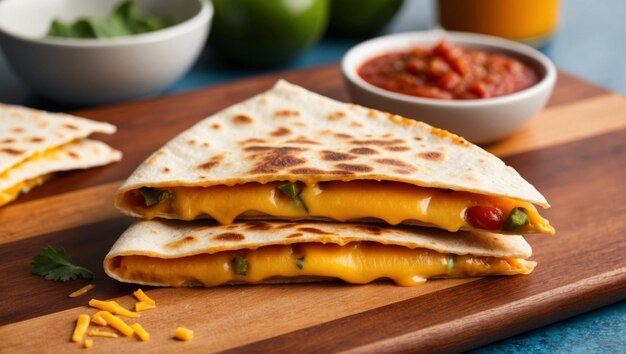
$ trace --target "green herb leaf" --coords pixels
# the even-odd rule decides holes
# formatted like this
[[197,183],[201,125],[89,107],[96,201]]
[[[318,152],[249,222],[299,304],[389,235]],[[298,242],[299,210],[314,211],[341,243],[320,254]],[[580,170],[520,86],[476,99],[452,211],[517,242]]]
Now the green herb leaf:
[[455,254],[450,254],[448,255],[447,264],[447,272],[449,275],[452,271],[454,267],[457,257],[457,255]]
[[143,196],[145,205],[149,207],[162,202],[173,199],[173,194],[169,191],[164,189],[160,189],[148,187],[141,187],[139,190],[140,194]]
[[301,197],[301,191],[299,187],[298,187],[296,183],[285,183],[278,186],[278,190],[293,200],[295,204],[301,207],[308,213],[309,211]]
[[237,256],[233,259],[234,267],[234,271],[236,275],[242,276],[246,276],[247,274],[247,270],[248,262],[247,257],[243,256]]
[[71,24],[56,20],[53,21],[47,35],[49,37],[80,38],[108,38],[126,36],[154,31],[174,25],[177,21],[170,18],[157,16],[143,11],[138,8],[134,0],[129,0],[120,4],[108,17],[100,19],[92,18],[81,18]]
[[49,246],[40,249],[40,254],[32,258],[31,267],[32,265],[32,274],[43,276],[46,280],[63,281],[73,280],[78,277],[82,277],[86,279],[93,279],[94,275],[92,271],[77,265],[73,264],[71,260],[62,248],[58,248]]
[[520,207],[514,207],[507,218],[504,223],[503,228],[508,231],[513,231],[518,229],[530,223],[530,220],[527,209]]
[[304,263],[305,257],[298,257],[296,263],[297,267],[301,270],[303,269],[304,265]]

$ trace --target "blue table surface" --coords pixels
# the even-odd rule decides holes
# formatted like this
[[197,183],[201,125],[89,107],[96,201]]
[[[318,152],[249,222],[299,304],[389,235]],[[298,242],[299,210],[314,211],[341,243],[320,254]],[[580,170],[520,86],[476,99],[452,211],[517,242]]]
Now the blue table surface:
[[[582,0],[562,0],[560,29],[549,44],[541,50],[550,57],[560,69],[564,70],[611,90],[626,93],[626,25],[626,0],[605,0],[601,2]],[[626,300],[618,303],[473,350],[472,353],[591,353],[595,352],[626,353]],[[338,61],[348,49],[363,39],[346,39],[326,38],[306,53],[291,63],[277,68],[257,70],[232,67],[216,61],[206,49],[196,64],[186,76],[165,91],[163,95],[195,89],[264,73],[290,69],[311,67]],[[390,33],[431,29],[436,25],[435,6],[433,1],[407,0],[400,13],[383,32]],[[41,100],[32,94],[13,74],[0,53],[0,102],[26,105],[45,109],[66,110],[74,107],[60,106]]]

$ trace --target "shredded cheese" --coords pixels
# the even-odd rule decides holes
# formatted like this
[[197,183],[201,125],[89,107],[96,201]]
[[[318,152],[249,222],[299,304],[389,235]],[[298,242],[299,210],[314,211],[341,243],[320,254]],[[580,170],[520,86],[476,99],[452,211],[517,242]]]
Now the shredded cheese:
[[131,326],[134,331],[134,332],[141,341],[148,341],[150,338],[150,336],[148,332],[138,323],[135,323]]
[[107,311],[114,314],[123,316],[133,318],[139,317],[139,314],[128,310],[120,305],[114,301],[101,301],[96,299],[92,299],[89,301],[89,305],[96,308]]
[[88,334],[89,336],[98,337],[114,338],[118,338],[119,337],[117,334],[112,332],[104,331],[97,329],[91,329]]
[[131,327],[118,317],[109,312],[102,312],[102,317],[106,320],[107,324],[116,329],[126,336],[129,337],[133,335],[134,331]]
[[86,339],[83,344],[83,347],[87,349],[91,348],[92,346],[93,348],[93,340],[91,339]]
[[138,289],[133,293],[139,302],[141,302],[146,303],[152,305],[156,305],[156,302],[146,294],[144,293],[142,289]]
[[188,341],[192,339],[194,334],[193,330],[187,329],[182,327],[178,327],[175,331],[174,337],[179,340],[184,341]]
[[138,312],[144,311],[156,308],[156,306],[155,304],[145,303],[147,302],[139,301],[141,302],[136,302],[135,307],[135,311]]
[[72,337],[72,341],[77,343],[81,342],[82,339],[88,328],[90,319],[89,315],[84,314],[80,314],[77,319],[75,328]]
[[80,296],[93,289],[94,287],[95,289],[95,284],[89,284],[75,291],[68,295],[68,297],[72,298]]
[[106,326],[107,324],[106,320],[102,317],[102,313],[106,311],[100,311],[92,315],[91,322],[95,323],[102,326]]

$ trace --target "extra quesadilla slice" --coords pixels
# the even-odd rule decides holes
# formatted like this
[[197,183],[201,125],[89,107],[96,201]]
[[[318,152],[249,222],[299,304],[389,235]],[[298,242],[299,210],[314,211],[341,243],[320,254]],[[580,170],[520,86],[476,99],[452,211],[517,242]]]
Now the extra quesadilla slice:
[[510,234],[529,233],[555,233],[548,221],[541,217],[533,204],[550,207],[545,198],[513,169],[491,154],[458,136],[417,121],[330,99],[280,80],[271,90],[228,108],[202,121],[173,139],[139,166],[117,193],[115,201],[117,207],[126,214],[149,219],[156,217],[188,220],[211,217],[223,225],[246,219],[316,220],[350,222],[376,221],[385,223],[432,226],[454,232],[460,230],[487,230]]
[[0,104],[0,206],[7,204],[52,177],[55,172],[77,169],[84,169],[107,164],[121,159],[121,153],[102,142],[86,139],[91,133],[104,133],[111,134],[115,132],[115,127],[107,123],[103,123],[59,113],[50,113],[23,107]]
[[521,236],[509,236],[473,231],[453,233],[433,228],[363,224],[311,222],[280,222],[250,221],[221,226],[210,221],[174,221],[146,220],[136,222],[119,238],[105,258],[104,265],[105,272],[116,280],[147,285],[180,287],[251,283],[287,283],[339,279],[349,283],[363,284],[382,279],[389,279],[401,286],[414,286],[424,283],[426,279],[499,275],[530,274],[537,263],[525,260],[531,256],[532,249]]

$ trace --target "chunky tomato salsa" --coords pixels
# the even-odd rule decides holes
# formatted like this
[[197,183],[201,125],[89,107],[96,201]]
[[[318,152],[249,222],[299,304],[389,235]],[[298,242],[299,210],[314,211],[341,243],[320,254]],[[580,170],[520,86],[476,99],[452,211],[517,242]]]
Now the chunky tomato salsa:
[[391,91],[415,96],[442,99],[477,99],[501,96],[517,92],[536,84],[539,80],[537,73],[531,68],[520,61],[507,55],[465,48],[443,40],[432,48],[415,47],[408,51],[387,53],[369,60],[358,69],[359,76],[372,85]]

